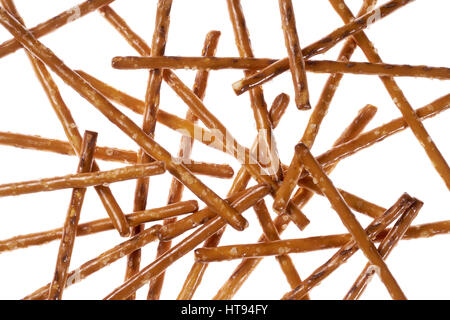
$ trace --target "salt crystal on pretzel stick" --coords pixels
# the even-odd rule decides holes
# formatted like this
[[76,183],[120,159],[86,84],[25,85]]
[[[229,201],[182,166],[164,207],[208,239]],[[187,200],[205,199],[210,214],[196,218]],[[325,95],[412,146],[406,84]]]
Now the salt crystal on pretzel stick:
[[30,181],[11,183],[0,185],[0,197],[15,196],[32,193],[45,192],[71,188],[82,188],[99,185],[106,185],[117,182],[134,179],[144,176],[158,175],[165,172],[165,167],[163,162],[156,162],[151,164],[135,165],[117,169],[106,171],[72,174],[69,175]]
[[[86,192],[86,188],[75,188],[72,192],[71,200],[64,224],[57,259],[53,280],[50,287],[48,300],[61,300],[67,279],[73,249],[82,206],[84,201],[84,197]],[[95,132],[86,131],[83,138],[83,142],[81,148],[80,159],[77,171],[79,173],[86,173],[92,170],[94,156],[94,152],[97,139],[97,133]]]
[[380,270],[379,275],[381,279],[390,292],[393,299],[406,299],[406,298],[389,269],[371,241],[340,194],[326,174],[323,171],[316,159],[312,156],[307,147],[303,144],[296,145],[296,152],[300,160],[304,165],[306,170],[317,180],[317,184],[323,191],[333,208],[338,214],[345,226],[353,236],[358,246],[372,264]]
[[[299,299],[322,281],[329,275],[350,258],[359,249],[353,237],[350,241],[343,246],[324,264],[318,268],[296,289],[284,295],[283,299]],[[413,204],[415,201],[409,196],[405,194],[382,216],[374,220],[366,229],[367,235],[372,239],[390,224],[406,211],[411,209]]]
[[[69,287],[81,281],[96,272],[119,260],[132,252],[147,245],[152,242],[158,239],[157,235],[160,229],[161,225],[156,225],[146,230],[126,241],[101,254],[97,257],[85,263],[78,268],[72,271],[68,275],[68,280],[65,287]],[[35,291],[31,294],[23,298],[23,300],[44,300],[48,295],[50,284],[48,284]]]
[[[393,77],[384,76],[380,78],[397,107],[403,115],[403,117],[427,154],[433,165],[445,183],[450,191],[450,167],[430,136],[422,123],[418,118],[413,109]],[[374,46],[364,32],[353,35],[355,40],[369,61],[373,63],[382,63],[382,60]],[[329,0],[336,12],[340,15],[344,22],[348,22],[354,19],[353,15],[343,0]]]
[[[47,21],[43,22],[32,28],[30,30],[34,37],[39,38],[52,32],[96,10],[103,6],[111,4],[115,0],[88,0],[61,13],[56,16],[51,18]],[[0,44],[0,58],[4,57],[16,51],[22,47],[19,41],[14,38]]]
[[[126,215],[127,220],[131,227],[150,222],[157,221],[190,213],[196,212],[198,209],[198,203],[194,200],[179,202],[164,207],[151,209],[132,213]],[[56,229],[18,236],[8,239],[0,240],[0,252],[12,251],[33,246],[36,246],[45,244],[55,240],[61,239],[62,235],[62,228]],[[76,233],[78,237],[113,230],[114,226],[109,218],[87,222],[78,225]]]
[[[389,15],[398,9],[416,0],[393,0],[365,14],[359,18],[354,20],[350,23],[339,28],[334,31],[327,36],[303,49],[303,56],[305,60],[310,58],[315,55],[323,53],[327,51],[339,42],[351,36],[368,27],[372,22],[376,22]],[[266,82],[281,74],[289,69],[289,61],[288,57],[283,59],[279,60],[266,68],[248,77],[233,84],[233,88],[237,95],[241,94],[257,85],[261,85]],[[373,19],[375,14],[379,19]]]
[[287,49],[290,69],[294,86],[296,104],[298,109],[303,110],[310,109],[309,94],[305,65],[297,31],[295,15],[293,5],[291,0],[278,0],[279,4],[283,33],[284,33],[285,43]]
[[[30,53],[26,51],[28,57],[31,63],[36,75],[44,90],[58,118],[62,125],[66,135],[75,152],[80,155],[82,143],[81,135],[75,122],[59,91],[59,89],[44,64]],[[122,211],[111,191],[107,186],[96,186],[95,188],[108,214],[114,222],[118,231],[121,236],[126,236],[130,234],[130,229]],[[25,25],[16,8],[13,0],[2,0],[1,2],[4,8],[10,12],[21,24]],[[100,169],[94,160],[93,167],[93,171],[99,171]]]
[[[202,56],[211,56],[215,55],[221,33],[218,31],[211,31],[206,36],[202,52]],[[193,87],[193,91],[202,101],[205,95],[209,74],[208,70],[198,70]],[[194,139],[189,137],[183,136],[180,143],[178,156],[184,160],[189,161],[192,151]],[[172,203],[181,201],[184,187],[178,180],[172,179],[171,187],[169,192],[168,203]],[[148,297],[152,299],[159,299],[161,291],[165,273],[163,273],[151,281]],[[157,252],[157,257],[158,257],[171,248],[171,241],[160,241]],[[186,119],[197,123],[197,117],[189,109],[186,114]],[[176,218],[164,221],[164,225],[168,225],[176,221]]]
[[[416,201],[410,210],[404,213],[398,220],[394,226],[380,244],[378,250],[384,259],[388,259],[387,258],[394,248],[404,235],[424,204],[420,201]],[[376,271],[368,263],[343,300],[358,299],[364,291]]]
[[208,188],[189,171],[182,165],[174,163],[170,154],[150,137],[145,134],[138,126],[122,113],[118,110],[76,73],[65,65],[58,57],[46,47],[32,36],[32,34],[21,25],[2,8],[0,8],[0,23],[11,33],[31,52],[45,63],[69,85],[90,102],[100,111],[113,123],[123,131],[148,153],[156,159],[160,161],[164,161],[169,172],[180,180],[198,196],[198,197],[219,214],[227,218],[226,220],[238,230],[244,229],[247,225],[237,218],[236,212],[227,203]]

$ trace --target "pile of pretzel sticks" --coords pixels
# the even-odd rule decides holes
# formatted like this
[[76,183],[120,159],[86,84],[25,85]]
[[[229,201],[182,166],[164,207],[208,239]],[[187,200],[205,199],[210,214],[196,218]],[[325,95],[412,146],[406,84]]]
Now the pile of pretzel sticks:
[[[160,299],[165,270],[194,250],[195,259],[177,299],[191,299],[200,285],[209,263],[241,259],[240,264],[213,298],[231,299],[264,257],[275,256],[291,289],[282,299],[309,299],[310,292],[359,250],[366,256],[367,264],[348,291],[344,299],[358,299],[374,275],[378,276],[393,299],[407,299],[405,294],[384,261],[400,240],[423,238],[450,233],[450,220],[420,225],[411,225],[424,204],[420,200],[405,193],[389,208],[383,208],[347,191],[337,188],[329,176],[340,161],[403,130],[411,130],[445,184],[450,189],[450,167],[421,122],[450,108],[450,93],[415,111],[396,82],[395,77],[415,77],[450,80],[450,68],[385,64],[364,31],[369,26],[400,10],[415,0],[392,0],[377,6],[376,0],[363,0],[361,10],[354,16],[344,0],[328,0],[344,24],[309,46],[301,46],[292,0],[278,0],[287,56],[281,60],[254,57],[240,0],[226,0],[239,57],[215,57],[221,32],[212,30],[206,35],[202,55],[197,57],[165,56],[165,49],[170,27],[171,0],[158,0],[152,44],[147,44],[110,5],[115,0],[91,0],[85,2],[29,29],[12,0],[0,0],[0,23],[13,37],[0,45],[0,59],[24,48],[39,81],[67,136],[67,141],[0,131],[0,145],[79,157],[79,164],[75,174],[0,185],[0,197],[73,189],[64,224],[61,228],[18,236],[0,241],[0,253],[60,241],[53,277],[47,284],[27,295],[25,299],[61,300],[66,289],[120,259],[127,259],[124,282],[104,299],[135,299],[137,290],[148,285],[148,300]],[[38,39],[97,9],[137,53],[135,57],[114,57],[112,68],[126,70],[146,69],[149,73],[145,100],[140,100],[121,91],[82,70],[73,70]],[[327,152],[315,157],[310,151],[344,74],[377,75],[403,116],[369,131],[364,130],[378,110],[372,104],[364,107]],[[250,149],[239,143],[221,121],[203,102],[210,72],[222,69],[242,69],[245,77],[231,85],[236,95],[249,94],[257,132],[247,132],[257,137]],[[91,131],[81,133],[54,79],[55,74],[99,111],[139,147],[138,152],[96,145],[98,133]],[[286,93],[279,94],[268,109],[262,86],[284,72],[291,73],[295,106],[310,117],[302,139],[292,147],[295,152],[290,163],[282,164],[277,149],[274,131],[291,101]],[[349,233],[305,238],[300,235],[310,222],[302,210],[315,194],[325,197]],[[111,230],[127,239],[80,266],[70,266],[75,239]],[[223,246],[219,243],[227,227],[244,232],[249,224],[243,214],[253,208],[263,233],[256,243]],[[295,265],[289,254],[334,249],[339,251],[304,280],[299,275],[300,265]],[[148,209],[149,177],[167,172],[172,179],[167,206]],[[208,163],[190,159],[195,141],[234,157],[242,167],[236,174],[229,164]],[[79,224],[84,197],[88,187],[94,187],[106,211],[105,219]],[[163,82],[180,97],[188,109],[185,119],[159,109],[160,91]],[[124,180],[136,180],[132,213],[124,214],[109,185]],[[154,134],[158,122],[182,135],[178,155],[172,155],[164,147],[165,139]],[[311,107],[307,72],[330,74],[317,104]],[[226,198],[214,192],[215,187],[201,182],[201,175],[234,180]],[[157,242],[157,257],[148,265],[141,265],[141,249],[153,242]],[[190,89],[174,72],[178,69],[196,69],[195,85]],[[315,56],[326,52],[338,44],[343,46],[336,61],[311,59]],[[291,222],[298,228],[299,238],[283,240],[281,234]],[[107,171],[101,169],[96,160],[125,163],[124,167]],[[115,105],[142,115],[143,122],[137,125]],[[369,62],[349,62],[357,48],[361,49]],[[368,216],[373,221],[364,229],[354,212]],[[188,189],[199,199],[182,201],[184,188]],[[266,205],[267,196],[273,197],[272,211]],[[175,239],[179,242],[174,247],[171,242]],[[253,179],[257,183],[248,187]]]

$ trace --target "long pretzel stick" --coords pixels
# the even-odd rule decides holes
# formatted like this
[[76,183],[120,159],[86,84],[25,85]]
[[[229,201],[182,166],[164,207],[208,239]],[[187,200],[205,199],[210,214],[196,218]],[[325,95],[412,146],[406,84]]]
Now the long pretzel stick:
[[[102,7],[103,6],[111,4],[114,0],[88,0],[63,12],[36,26],[30,29],[30,31],[35,38],[39,38],[52,32],[67,24],[76,20]],[[14,38],[0,44],[0,58],[4,57],[16,51],[22,47],[19,41]]]
[[298,109],[302,110],[306,109],[310,109],[309,94],[305,65],[297,31],[295,15],[293,5],[291,0],[278,0],[279,4],[282,26],[285,40],[285,44],[287,49],[290,69],[294,86],[296,104]]
[[372,264],[379,269],[379,275],[381,279],[390,293],[393,299],[400,300],[405,300],[406,298],[392,274],[373,244],[337,189],[334,186],[332,182],[323,170],[318,162],[312,155],[307,147],[303,144],[296,145],[296,152],[300,160],[304,165],[307,171],[317,180],[317,184],[323,191],[333,208],[338,214],[344,225],[353,236],[358,246]]
[[[52,283],[50,288],[48,300],[61,300],[67,279],[67,275],[70,264],[74,244],[84,198],[86,192],[86,188],[74,188],[72,194],[70,204],[63,228],[62,237],[58,253],[55,271]],[[78,167],[77,172],[82,173],[90,172],[92,168],[94,156],[94,152],[98,133],[86,131],[84,135],[83,142],[81,149],[82,150]]]
[[[359,18],[354,20],[350,23],[339,28],[320,40],[302,49],[304,60],[306,60],[314,56],[323,53],[327,51],[339,42],[355,34],[368,27],[372,22],[376,22],[396,11],[398,9],[414,1],[415,0],[393,0],[365,14]],[[237,95],[241,94],[257,85],[261,85],[281,74],[289,69],[289,58],[284,58],[274,63],[253,75],[238,81],[233,84],[233,88]],[[374,17],[379,18],[374,20]]]
[[129,27],[125,20],[121,17],[108,5],[99,9],[99,11],[102,15],[124,38],[128,40],[127,42],[142,56],[151,56],[151,49],[145,41],[136,33]]
[[[143,247],[152,242],[158,239],[157,235],[161,226],[157,225],[146,230],[126,241],[103,253],[97,257],[85,263],[78,268],[68,274],[68,279],[65,286],[68,287],[79,282],[87,277],[111,264],[138,249]],[[24,298],[24,300],[40,300],[45,299],[48,295],[50,284],[47,284]]]
[[[35,73],[47,96],[59,120],[62,125],[69,142],[77,155],[81,156],[82,137],[74,120],[60,93],[59,89],[44,64],[27,51],[26,52],[31,63]],[[116,225],[116,228],[121,236],[126,236],[130,234],[130,229],[122,211],[111,191],[107,186],[96,186],[95,188],[108,214]],[[25,25],[23,20],[20,16],[14,4],[13,0],[2,0],[1,2],[4,8],[10,12],[21,24]],[[100,168],[94,160],[92,171],[100,171]]]
[[[255,87],[250,93],[250,99],[256,125],[258,132],[258,137],[262,143],[259,147],[263,152],[259,154],[265,157],[259,161],[268,163],[270,172],[275,180],[281,178],[282,171],[279,165],[280,161],[275,139],[272,131],[273,127],[268,112],[262,87]],[[240,0],[227,0],[227,6],[230,19],[233,29],[235,41],[240,57],[245,58],[253,58],[254,56],[249,33],[246,22],[244,13],[242,9]],[[252,71],[244,71],[245,76],[251,75]]]
[[[180,202],[160,208],[156,208],[139,212],[136,212],[126,215],[127,221],[131,227],[141,224],[165,219],[198,211],[198,203],[194,200],[189,200],[191,201]],[[28,247],[42,245],[56,240],[61,239],[63,230],[62,228],[55,229],[31,234],[17,236],[12,238],[0,241],[0,252],[11,251]],[[106,231],[113,230],[114,226],[109,218],[97,220],[81,224],[78,225],[76,232],[77,236],[85,236]]]
[[52,191],[71,188],[84,188],[97,185],[108,184],[127,180],[136,179],[143,176],[159,175],[165,172],[165,167],[163,162],[156,162],[152,164],[136,165],[107,171],[83,173],[71,174],[69,175],[22,182],[11,183],[0,185],[0,197],[15,196],[26,194]]
[[[153,57],[141,57],[125,56],[123,57],[114,57],[112,61],[112,66],[116,69],[128,70],[151,69],[169,69],[218,70],[231,69],[260,70],[277,61],[273,59],[263,58],[218,57],[185,57],[175,56]],[[309,72],[317,73],[369,75],[400,77],[417,77],[433,79],[450,80],[450,68],[442,67],[436,67],[421,65],[415,65],[357,62],[350,62],[326,60],[310,60],[305,62],[305,69]]]
[[[214,299],[219,300],[231,299],[234,295],[241,287],[251,273],[263,259],[244,259],[239,265],[214,297]],[[358,135],[364,128],[366,124],[358,121],[359,117],[359,116],[352,122],[356,125],[351,125],[346,128],[343,133],[339,136],[334,145],[345,142],[347,139],[351,139]],[[303,208],[309,201],[313,197],[314,193],[306,189],[300,188],[296,195],[292,199],[292,203],[299,208]],[[280,235],[287,227],[290,221],[287,219],[285,214],[275,217],[277,218],[273,221]],[[264,235],[260,237],[260,242],[265,239]],[[331,167],[328,172],[332,171],[333,167]]]
[[[280,240],[279,234],[272,220],[264,200],[260,200],[253,208],[257,216],[265,236],[268,241],[275,241]],[[296,288],[301,283],[301,279],[291,259],[288,255],[280,255],[276,257],[276,258],[292,289]],[[310,297],[305,297],[308,299]]]
[[[104,299],[111,300],[118,300],[127,298],[142,286],[165,270],[176,261],[190,252],[196,247],[211,236],[226,226],[226,221],[219,216],[217,216],[205,225],[195,231],[190,235],[142,270],[139,273],[116,289]],[[257,185],[258,191],[253,193],[252,200],[245,203],[239,203],[234,207],[236,211],[240,211],[243,206],[243,210],[247,209],[266,196],[271,193],[270,187],[266,185]]]
[[[385,76],[380,78],[400,112],[428,156],[436,170],[444,181],[450,191],[450,167],[428,133],[421,121],[419,120],[412,107],[404,95],[394,78]],[[382,63],[382,60],[374,46],[363,31],[353,36],[359,46],[363,51],[369,61],[373,63]],[[344,22],[348,22],[355,18],[343,0],[329,0],[336,12],[340,15]]]
[[[330,274],[349,259],[359,248],[354,239],[354,237],[339,250],[324,264],[313,272],[299,287],[285,295],[282,299],[300,299],[303,295],[311,290],[311,289],[322,281]],[[381,217],[374,220],[366,229],[367,235],[372,239],[391,223],[405,212],[410,209],[414,202],[414,199],[406,195],[405,195],[399,199],[396,204],[392,207]]]
[[[192,267],[189,273],[177,298],[179,300],[187,300],[192,298],[196,290],[200,284],[208,266],[208,264],[195,262]],[[281,94],[275,98],[269,113],[270,118],[273,128],[277,127],[289,103],[289,96],[285,94]],[[242,166],[233,182],[232,186],[229,191],[228,195],[232,195],[244,189],[250,181],[251,177],[247,170]],[[206,240],[203,247],[215,247],[219,244],[225,230],[224,228],[213,235]],[[259,139],[257,138],[254,143],[251,151],[253,152],[258,146]]]
[[[220,31],[211,31],[206,36],[202,52],[202,56],[211,56],[215,55],[220,35]],[[205,95],[209,74],[209,72],[205,70],[199,70],[197,73],[193,88],[193,91],[202,101]],[[189,137],[183,136],[181,140],[178,155],[181,159],[186,160],[190,159],[193,147],[194,139]],[[181,201],[184,188],[182,184],[173,178],[168,198],[168,204]],[[165,273],[163,273],[156,278],[151,280],[148,297],[154,300],[159,298],[163,282]],[[160,241],[158,248],[157,257],[161,256],[161,255],[171,248],[171,241]],[[198,119],[189,109],[186,114],[186,119],[195,123]],[[176,218],[164,221],[164,225],[168,225],[176,221]]]
[[[419,201],[416,201],[410,210],[402,215],[378,247],[378,250],[384,259],[386,259],[400,240],[401,240],[422,207],[423,203]],[[359,298],[374,275],[375,271],[370,264],[367,264],[343,300],[357,299]]]
[[183,165],[174,163],[171,154],[147,135],[130,119],[113,106],[110,102],[94,89],[76,73],[65,65],[58,57],[41,43],[33,37],[31,33],[28,31],[2,8],[0,8],[0,23],[11,33],[31,52],[45,63],[68,84],[103,113],[107,118],[124,132],[149,154],[153,156],[156,160],[164,161],[169,172],[180,180],[187,187],[203,201],[220,215],[226,217],[226,220],[238,230],[244,229],[246,225],[242,225],[242,220],[238,219],[236,211],[231,208],[228,204],[199,180]]

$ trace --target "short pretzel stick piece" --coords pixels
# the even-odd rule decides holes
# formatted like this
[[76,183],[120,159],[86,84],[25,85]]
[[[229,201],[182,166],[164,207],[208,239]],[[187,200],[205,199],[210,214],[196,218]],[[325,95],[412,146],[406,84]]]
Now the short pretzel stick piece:
[[[63,232],[58,254],[54,276],[49,292],[48,300],[61,300],[67,279],[68,273],[78,225],[80,217],[81,210],[86,192],[86,188],[74,188],[72,194],[70,204],[63,228]],[[79,173],[91,172],[92,168],[94,156],[94,152],[98,133],[86,131],[83,140],[81,151],[80,159],[77,171]]]

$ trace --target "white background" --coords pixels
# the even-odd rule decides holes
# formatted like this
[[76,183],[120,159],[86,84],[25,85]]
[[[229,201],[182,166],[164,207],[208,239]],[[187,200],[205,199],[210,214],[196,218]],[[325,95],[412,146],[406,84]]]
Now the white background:
[[[449,219],[450,203],[447,189],[411,132],[407,130],[342,162],[331,176],[336,185],[382,206],[389,207],[404,191],[422,200],[426,204],[414,224]],[[448,0],[418,0],[372,26],[367,33],[386,62],[450,67],[448,37],[450,4]],[[146,71],[119,71],[111,68],[111,57],[125,55],[137,55],[99,13],[93,13],[43,38],[43,42],[74,69],[82,69],[137,97],[144,98],[147,76]],[[64,133],[22,50],[0,60],[1,115],[0,130],[37,135],[66,140]],[[413,299],[449,298],[450,235],[430,239],[401,242],[388,260],[388,264],[407,296]],[[225,0],[174,0],[166,55],[199,56],[206,32],[219,29],[222,33],[217,56],[238,56]],[[313,150],[315,156],[327,150],[360,109],[369,103],[380,108],[369,128],[380,125],[400,115],[377,76],[346,76],[337,92]],[[0,239],[62,226],[71,194],[70,190],[0,199]],[[16,299],[24,296],[52,280],[59,242],[0,254],[0,299]],[[235,96],[230,84],[242,77],[242,70],[212,72],[204,103],[219,118],[242,144],[250,147],[256,132],[248,95]],[[74,157],[4,147],[0,147],[0,183],[19,181],[69,174],[75,172],[78,160]],[[281,58],[286,56],[277,0],[243,0],[243,6],[256,57]],[[63,96],[82,132],[87,129],[99,132],[98,145],[138,150],[137,146],[104,118],[101,114],[56,77]],[[300,39],[303,46],[316,41],[343,24],[327,0],[294,0]],[[275,259],[270,256],[261,263],[235,297],[242,299],[277,299],[290,289]],[[101,299],[122,283],[125,267],[124,258],[64,292],[64,299]],[[302,234],[293,225],[283,234],[283,238],[296,238],[347,232],[325,198],[315,197],[304,210],[312,223]],[[343,297],[365,264],[363,256],[359,253],[310,293],[313,299],[339,299]],[[118,0],[111,6],[127,20],[130,26],[150,43],[153,32],[156,0]],[[300,111],[291,103],[276,133],[281,158],[287,164],[291,159],[294,146],[302,135],[311,111]],[[397,81],[414,108],[420,107],[450,92],[450,83],[436,80],[402,78]],[[76,0],[17,0],[16,3],[28,26],[33,26],[77,4]],[[112,231],[76,239],[71,270],[124,240]],[[194,298],[210,299],[229,276],[238,261],[211,264]],[[168,269],[162,299],[172,299],[177,296],[193,261],[192,252]],[[450,113],[444,113],[424,123],[446,159],[450,159],[449,129]],[[292,255],[301,276],[305,278],[332,255],[335,249],[313,253]],[[251,209],[245,215],[251,226],[242,234],[229,229],[221,243],[226,244],[255,242],[262,231]],[[149,207],[165,206],[171,177],[166,174],[151,179]],[[80,220],[87,221],[106,217],[105,210],[91,187],[87,193]],[[293,96],[290,74],[286,73],[264,86],[266,100],[269,105],[281,91]],[[230,157],[196,143],[192,159],[231,164],[238,171],[239,164]],[[183,116],[187,106],[163,83],[161,98],[161,109]],[[124,211],[131,213],[135,181],[111,185],[112,189]],[[173,153],[178,151],[179,135],[158,124],[156,131],[156,140]],[[308,74],[312,106],[316,104],[328,75]],[[363,298],[388,299],[389,295],[376,277],[369,286]],[[219,194],[225,196],[232,180],[201,178]],[[143,267],[154,259],[156,242],[143,249]],[[176,71],[189,87],[193,83],[195,71]],[[336,59],[342,44],[315,59]],[[357,13],[362,0],[347,0],[353,11]],[[0,42],[10,39],[10,35],[0,27]],[[99,162],[102,169],[116,168],[119,164]],[[138,291],[138,298],[146,298],[148,285]],[[359,49],[354,56],[354,61],[366,61]],[[123,110],[139,124],[142,120],[133,113]],[[367,225],[370,219],[358,215],[362,224]],[[184,199],[193,199],[193,195],[186,190]]]

